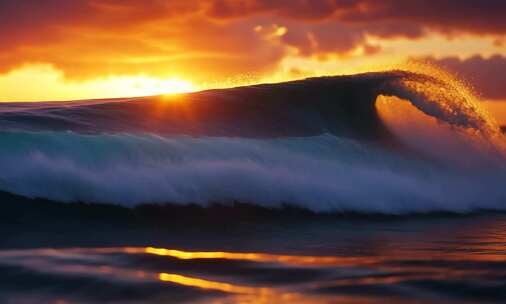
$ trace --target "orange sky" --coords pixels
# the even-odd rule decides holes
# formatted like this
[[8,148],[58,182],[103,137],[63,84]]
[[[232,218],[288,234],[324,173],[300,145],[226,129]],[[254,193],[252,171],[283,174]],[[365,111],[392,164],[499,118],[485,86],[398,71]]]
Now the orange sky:
[[493,0],[432,1],[416,0],[397,1],[355,0],[150,0],[143,1],[128,0],[2,0],[0,4],[0,37],[0,101],[56,100],[149,95],[269,81],[277,81],[326,74],[342,74],[364,71],[373,66],[395,63],[408,58],[429,58],[470,80],[485,99],[506,100],[506,78],[503,72],[506,68],[506,2]]

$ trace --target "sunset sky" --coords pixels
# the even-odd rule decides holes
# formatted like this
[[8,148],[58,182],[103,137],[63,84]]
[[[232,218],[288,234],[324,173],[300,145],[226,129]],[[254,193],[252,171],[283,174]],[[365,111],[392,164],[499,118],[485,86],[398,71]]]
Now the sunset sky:
[[0,5],[0,101],[57,100],[148,95],[298,78],[309,76],[362,72],[373,66],[394,64],[409,58],[422,58],[439,63],[467,78],[485,100],[506,100],[506,0],[405,0],[401,1],[389,0],[169,0],[1,0]]

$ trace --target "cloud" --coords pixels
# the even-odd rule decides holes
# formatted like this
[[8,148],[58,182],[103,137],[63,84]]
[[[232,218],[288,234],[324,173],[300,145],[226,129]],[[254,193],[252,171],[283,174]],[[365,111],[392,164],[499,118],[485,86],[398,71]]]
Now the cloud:
[[429,1],[423,0],[412,0],[404,1],[386,0],[382,1],[366,0],[361,1],[355,1],[357,5],[356,9],[342,12],[339,17],[350,22],[367,22],[371,20],[374,22],[409,22],[418,26],[446,32],[458,32],[477,33],[502,34],[506,33],[506,20],[503,13],[506,9],[506,2],[499,0],[489,0],[485,1],[465,0],[458,1],[450,0]]
[[454,57],[450,57],[439,59],[429,58],[428,60],[433,62],[456,73],[465,79],[468,80],[483,97],[489,99],[506,99],[506,57],[499,55],[495,55],[489,58],[484,58],[478,55],[464,60]]
[[250,20],[233,21],[222,23],[212,20],[203,13],[203,4],[196,1],[183,2],[179,1],[147,1],[81,0],[72,1],[56,0],[48,0],[42,5],[40,1],[31,0],[21,1],[5,0],[0,3],[0,16],[2,23],[0,30],[0,72],[6,72],[27,63],[48,63],[63,71],[66,77],[77,79],[120,74],[147,74],[161,76],[178,74],[189,75],[198,75],[200,82],[212,78],[230,76],[253,71],[260,72],[272,68],[284,55],[284,46],[268,42],[260,35],[253,30],[256,23]]
[[[324,55],[330,53],[346,54],[366,43],[364,30],[349,28],[337,21],[329,18],[333,13],[333,1],[297,1],[291,5],[292,1],[220,1],[216,0],[198,1],[158,1],[78,0],[73,1],[49,0],[43,3],[33,0],[18,1],[7,0],[0,2],[0,17],[3,23],[0,34],[3,38],[0,42],[0,73],[5,73],[24,64],[47,63],[64,72],[65,78],[84,79],[108,75],[145,74],[156,76],[167,76],[174,75],[189,76],[196,81],[201,82],[244,74],[261,74],[274,69],[290,50],[294,49],[302,56]],[[278,34],[255,30],[259,26],[265,29],[274,28],[285,29]]]
[[345,8],[350,6],[354,6],[356,1],[344,0],[340,1],[330,0],[265,0],[216,0],[211,2],[206,11],[208,15],[220,19],[237,18],[251,16],[257,14],[267,14],[296,19],[309,20],[320,20],[332,17],[337,8]]
[[293,49],[300,56],[323,58],[327,55],[348,56],[360,48],[364,56],[378,53],[382,49],[369,43],[366,38],[371,35],[386,39],[401,37],[415,39],[423,37],[429,30],[447,33],[506,34],[506,20],[502,13],[506,8],[506,2],[493,0],[480,2],[465,0],[459,2],[447,0],[434,1],[412,0],[407,1],[345,0],[170,0],[163,1],[155,0],[45,0],[1,0],[0,5],[0,18],[2,22],[0,29],[0,73],[5,73],[26,64],[42,63],[52,65],[70,79],[85,79],[110,75],[143,74],[154,76],[180,75],[201,82],[244,74],[262,74],[273,70]]
[[281,37],[281,42],[288,46],[292,47],[298,50],[299,54],[304,56],[319,55],[323,55],[331,53],[346,54],[361,46],[366,44],[366,39],[365,34],[362,30],[349,28],[339,22],[333,21],[312,24],[300,24],[288,22],[287,30],[286,34]]
[[360,24],[371,31],[376,31],[384,35],[400,35],[417,36],[423,33],[423,28],[428,28],[445,32],[456,32],[479,33],[502,34],[506,33],[506,20],[503,15],[506,10],[506,2],[499,0],[478,1],[474,0],[440,0],[436,1],[418,0],[408,0],[402,1],[392,0],[263,0],[217,0],[211,2],[206,13],[217,18],[233,18],[246,17],[256,14],[269,14],[294,19],[310,21],[334,19],[353,24]]

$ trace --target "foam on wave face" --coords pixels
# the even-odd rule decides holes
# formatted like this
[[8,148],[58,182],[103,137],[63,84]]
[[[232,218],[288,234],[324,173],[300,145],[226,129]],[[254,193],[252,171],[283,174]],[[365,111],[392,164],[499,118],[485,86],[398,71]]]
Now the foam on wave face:
[[263,206],[276,207],[288,203],[316,211],[350,211],[395,213],[439,211],[443,210],[459,212],[483,208],[504,209],[506,190],[500,185],[506,174],[488,167],[466,173],[461,169],[412,159],[350,140],[328,135],[313,137],[265,140],[233,138],[194,138],[184,137],[166,138],[149,135],[83,135],[72,133],[16,133],[0,133],[3,148],[0,152],[0,165],[3,169],[0,184],[2,190],[28,196],[68,202],[74,201],[116,203],[130,206],[141,203],[196,203],[205,205],[211,202],[249,202]]

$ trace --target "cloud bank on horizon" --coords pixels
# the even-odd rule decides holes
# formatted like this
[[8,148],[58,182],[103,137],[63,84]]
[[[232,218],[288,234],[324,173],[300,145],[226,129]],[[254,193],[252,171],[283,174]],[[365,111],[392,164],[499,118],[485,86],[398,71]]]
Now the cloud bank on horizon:
[[241,75],[253,75],[261,78],[275,73],[294,76],[299,75],[346,72],[361,64],[384,63],[390,58],[428,57],[470,78],[486,98],[506,99],[506,87],[496,85],[504,80],[503,69],[506,65],[506,2],[497,0],[443,0],[437,1],[415,0],[400,1],[350,0],[165,0],[148,0],[144,1],[120,0],[2,0],[0,4],[0,17],[2,21],[0,46],[0,86],[3,90],[2,77],[6,78],[14,72],[32,65],[48,65],[60,72],[65,80],[77,82],[106,77],[140,75],[158,78],[180,77],[196,83],[206,83],[211,79],[220,81]]

